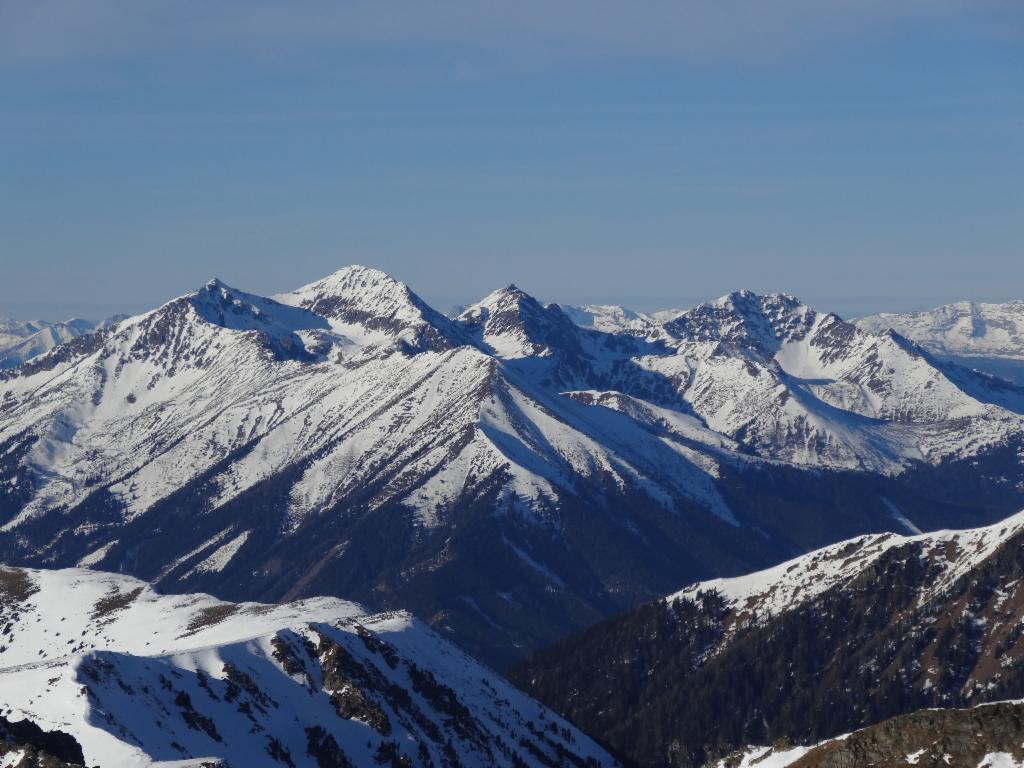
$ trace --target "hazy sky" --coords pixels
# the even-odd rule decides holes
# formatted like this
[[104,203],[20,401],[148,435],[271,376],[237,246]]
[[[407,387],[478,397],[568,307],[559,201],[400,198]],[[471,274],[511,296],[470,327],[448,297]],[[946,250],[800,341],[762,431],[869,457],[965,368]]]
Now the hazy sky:
[[0,0],[0,315],[57,317],[143,310],[217,276],[240,288],[265,294],[298,286],[351,262],[377,266],[404,280],[442,308],[512,282],[550,301],[616,300],[642,308],[683,304],[740,288],[787,291],[839,312],[931,305],[958,298],[999,300],[1024,296],[1024,6],[1021,0],[759,0],[432,2],[428,0],[160,2],[155,0]]

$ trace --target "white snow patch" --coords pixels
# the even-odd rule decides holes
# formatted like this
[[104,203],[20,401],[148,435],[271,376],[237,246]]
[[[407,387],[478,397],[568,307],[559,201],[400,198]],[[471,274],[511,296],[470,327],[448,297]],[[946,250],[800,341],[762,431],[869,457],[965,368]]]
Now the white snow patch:
[[80,559],[77,564],[78,567],[90,567],[101,561],[112,548],[117,544],[117,539],[102,546],[96,550]]
[[204,573],[218,573],[224,570],[240,549],[245,543],[249,537],[251,531],[245,531],[213,552],[209,557],[197,565],[186,574],[185,578]]

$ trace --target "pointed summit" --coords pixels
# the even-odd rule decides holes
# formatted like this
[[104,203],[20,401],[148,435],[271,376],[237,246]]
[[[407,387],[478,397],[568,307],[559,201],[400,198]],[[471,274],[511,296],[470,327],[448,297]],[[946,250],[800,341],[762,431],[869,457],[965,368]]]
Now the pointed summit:
[[439,351],[452,348],[462,343],[459,335],[452,322],[427,304],[406,285],[382,271],[353,264],[289,293],[274,297],[280,302],[307,309],[329,320],[334,329],[355,341],[381,342],[390,338],[414,352],[430,350]]
[[545,311],[543,305],[533,297],[520,289],[514,283],[507,286],[493,291],[478,302],[467,308],[460,316],[461,320],[471,322],[487,322],[492,316],[512,312],[522,317],[528,314],[534,314]]
[[520,358],[543,354],[556,350],[574,353],[579,353],[578,328],[556,304],[545,305],[513,284],[493,292],[463,312],[459,318],[482,347],[504,358]]

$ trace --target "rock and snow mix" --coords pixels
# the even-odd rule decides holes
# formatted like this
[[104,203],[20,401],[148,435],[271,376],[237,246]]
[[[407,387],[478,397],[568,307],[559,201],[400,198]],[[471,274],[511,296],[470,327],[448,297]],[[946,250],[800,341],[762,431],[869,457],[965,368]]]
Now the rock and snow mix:
[[173,761],[223,760],[227,765],[346,766],[369,765],[558,765],[566,754],[578,765],[615,765],[591,740],[404,613],[368,615],[356,604],[323,597],[279,606],[226,603],[204,595],[163,596],[144,582],[117,575],[74,569],[52,571],[0,568],[0,715],[11,721],[28,720],[47,731],[61,730],[78,740],[88,765],[144,766]]
[[777,745],[773,747],[746,748],[715,762],[715,768],[832,768],[843,766],[950,766],[957,768],[1024,768],[1024,706],[1019,702],[998,702],[968,709],[924,710],[894,717],[871,726],[808,746]]
[[[273,599],[332,590],[352,573],[342,593],[391,597],[412,581],[436,578],[444,588],[419,589],[417,608],[438,626],[467,627],[469,611],[483,634],[548,606],[547,635],[525,620],[502,660],[592,619],[630,606],[700,572],[725,572],[839,537],[826,521],[810,542],[791,533],[820,470],[856,474],[869,511],[850,530],[927,528],[930,524],[883,502],[874,477],[891,484],[943,464],[997,456],[991,474],[1012,493],[1020,471],[1001,454],[1024,443],[1024,389],[939,362],[894,332],[868,333],[789,297],[738,292],[683,312],[645,316],[604,306],[572,311],[539,302],[514,286],[496,291],[452,319],[435,311],[405,285],[374,269],[351,267],[274,299],[245,293],[217,280],[145,314],[121,320],[0,373],[0,558],[24,564],[98,567],[141,575],[167,588]],[[543,577],[528,593],[485,606],[460,568],[482,548],[510,584]],[[746,503],[764,484],[779,490],[783,513]],[[485,597],[512,593],[508,584],[492,583]],[[691,568],[677,554],[690,543]],[[1002,497],[979,512],[1004,508]],[[911,503],[922,496],[906,481]],[[826,501],[808,514],[832,512]]]
[[[963,458],[1024,432],[1024,392],[959,369],[944,368],[892,332],[867,333],[783,295],[760,297],[742,291],[661,321],[608,307],[592,309],[590,317],[623,317],[580,327],[557,305],[542,305],[513,286],[493,293],[452,321],[430,308],[404,285],[375,270],[352,267],[275,300],[243,293],[216,281],[158,309],[103,330],[76,347],[61,347],[0,378],[0,451],[17,462],[18,510],[2,521],[7,529],[43,512],[73,509],[105,484],[130,519],[209,472],[220,491],[210,503],[219,506],[269,476],[298,465],[289,518],[294,524],[391,472],[374,503],[398,501],[415,509],[426,526],[457,499],[474,496],[496,472],[506,475],[506,489],[528,508],[550,508],[558,494],[599,478],[645,490],[658,502],[688,497],[724,519],[732,519],[712,481],[721,462],[750,462],[750,453],[803,465],[899,472],[910,462]],[[631,398],[639,408],[605,408],[619,397]]]
[[992,556],[999,548],[1024,531],[1024,511],[993,525],[974,529],[941,531],[910,536],[887,533],[862,536],[811,552],[771,568],[738,577],[709,580],[693,584],[667,597],[669,601],[679,598],[693,599],[701,592],[714,591],[722,596],[739,621],[756,617],[764,619],[777,616],[812,600],[833,588],[854,581],[880,557],[888,551],[909,545],[917,545],[917,556],[933,563],[940,570],[917,600],[922,603],[931,599]]
[[880,332],[890,328],[919,344],[938,356],[1005,377],[1019,384],[1024,384],[1024,301],[1016,300],[1001,304],[976,302],[959,302],[924,311],[903,313],[884,313],[862,317],[854,321],[859,328],[870,332]]

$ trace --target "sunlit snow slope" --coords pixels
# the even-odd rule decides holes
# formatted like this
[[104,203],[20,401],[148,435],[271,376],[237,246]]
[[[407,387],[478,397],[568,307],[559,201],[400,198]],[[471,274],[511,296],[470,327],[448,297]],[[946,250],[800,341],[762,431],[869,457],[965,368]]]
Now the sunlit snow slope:
[[894,332],[868,333],[785,295],[757,296],[743,290],[681,313],[644,316],[607,306],[578,311],[541,303],[515,286],[498,289],[451,320],[432,309],[407,286],[372,268],[350,267],[273,299],[244,292],[215,280],[158,308],[78,337],[0,374],[0,560],[18,565],[98,567],[134,575],[180,591],[208,591],[230,599],[279,600],[320,593],[346,595],[377,607],[409,607],[498,666],[545,641],[698,578],[743,572],[863,531],[928,529],[993,520],[1024,501],[1024,389],[942,362]]
[[609,766],[615,763],[591,740],[455,648],[406,613],[366,614],[360,606],[331,598],[317,598],[278,606],[225,603],[204,595],[163,596],[133,578],[78,569],[47,571],[0,568],[0,710],[8,720],[28,719],[45,730],[69,733],[81,746],[88,765],[128,767],[178,761],[197,765],[204,760],[221,760],[232,766],[357,766],[383,764],[413,766]]

